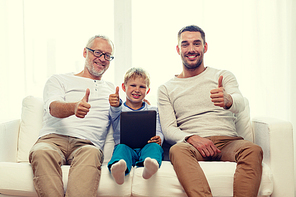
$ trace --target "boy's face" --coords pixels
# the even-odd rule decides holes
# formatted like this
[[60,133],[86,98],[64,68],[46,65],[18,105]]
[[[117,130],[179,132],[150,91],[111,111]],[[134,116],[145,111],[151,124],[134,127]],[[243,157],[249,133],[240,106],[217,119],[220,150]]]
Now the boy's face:
[[150,90],[151,89],[147,88],[146,81],[141,77],[137,77],[135,78],[130,78],[125,85],[123,82],[122,87],[123,90],[126,94],[126,104],[130,107],[134,107],[139,106],[139,109],[142,105],[143,100]]

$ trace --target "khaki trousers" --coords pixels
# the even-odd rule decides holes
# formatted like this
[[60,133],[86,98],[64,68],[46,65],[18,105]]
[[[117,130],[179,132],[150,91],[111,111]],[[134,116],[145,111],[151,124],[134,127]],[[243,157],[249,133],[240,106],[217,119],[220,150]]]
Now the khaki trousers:
[[34,176],[33,179],[35,189],[39,197],[61,197],[65,196],[64,188],[62,178],[62,174],[61,165],[66,164],[72,165],[70,167],[66,192],[66,196],[75,197],[89,196],[92,197],[96,196],[101,172],[101,165],[103,161],[103,152],[92,144],[89,140],[85,140],[72,137],[54,134],[50,134],[40,138],[32,148],[29,155],[29,160],[31,164]]
[[234,137],[217,136],[213,137],[207,137],[207,139],[211,140],[221,152],[215,157],[202,157],[198,150],[190,144],[185,142],[178,143],[171,147],[170,152],[170,160],[173,165],[178,178],[186,193],[190,197],[208,197],[212,196],[210,188],[206,178],[198,162],[199,161],[227,161],[236,162],[237,165],[234,177],[233,194],[234,197],[257,197],[258,192],[261,181],[263,152],[260,146],[256,145],[251,142],[244,140],[240,137]]

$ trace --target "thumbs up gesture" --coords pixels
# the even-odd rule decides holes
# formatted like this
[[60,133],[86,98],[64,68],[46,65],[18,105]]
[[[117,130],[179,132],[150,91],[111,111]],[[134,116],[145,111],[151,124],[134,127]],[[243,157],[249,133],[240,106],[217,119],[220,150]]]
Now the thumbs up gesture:
[[116,89],[115,94],[110,94],[109,97],[109,102],[112,107],[118,107],[120,104],[119,92],[119,88],[117,85]]
[[229,109],[232,105],[233,101],[231,96],[228,94],[226,92],[224,88],[222,83],[223,79],[223,76],[220,76],[218,80],[218,88],[214,89],[210,91],[211,95],[210,96],[215,106],[219,106],[224,108],[225,109]]
[[88,113],[91,106],[88,102],[89,97],[90,93],[90,90],[87,88],[85,95],[80,101],[76,103],[75,110],[75,116],[79,118],[84,118],[87,114]]

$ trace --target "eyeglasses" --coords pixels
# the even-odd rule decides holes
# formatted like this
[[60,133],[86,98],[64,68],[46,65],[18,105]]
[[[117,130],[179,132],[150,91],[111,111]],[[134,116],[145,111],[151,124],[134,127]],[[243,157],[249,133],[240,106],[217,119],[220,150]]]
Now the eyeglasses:
[[93,55],[99,58],[103,55],[104,55],[104,59],[108,61],[112,61],[114,58],[115,57],[108,54],[104,53],[103,52],[94,50],[87,47],[85,48],[87,49],[93,53]]

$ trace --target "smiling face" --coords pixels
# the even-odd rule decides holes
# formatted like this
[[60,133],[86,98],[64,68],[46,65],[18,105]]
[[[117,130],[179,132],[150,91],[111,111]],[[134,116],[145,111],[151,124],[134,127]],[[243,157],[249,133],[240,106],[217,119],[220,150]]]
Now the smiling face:
[[191,71],[194,70],[202,70],[204,69],[204,65],[203,58],[204,54],[207,50],[207,43],[204,43],[204,42],[201,36],[200,32],[194,32],[186,31],[181,34],[181,36],[178,45],[176,48],[178,53],[181,57],[183,65],[183,69]]
[[133,109],[138,109],[142,107],[142,104],[143,100],[150,90],[147,86],[147,81],[142,78],[142,77],[137,76],[129,79],[127,82],[122,84],[122,88],[123,90],[126,94],[126,105]]
[[[88,77],[94,79],[101,79],[101,78],[103,74],[109,67],[110,61],[105,60],[104,55],[98,58],[99,57],[95,57],[93,53],[85,48],[84,49],[83,56],[86,58],[85,63],[85,67],[84,71],[86,75],[87,74]],[[112,53],[112,48],[110,44],[109,44],[107,40],[100,38],[95,38],[93,42],[89,47],[90,48],[94,50],[100,51],[107,54],[111,55]]]

